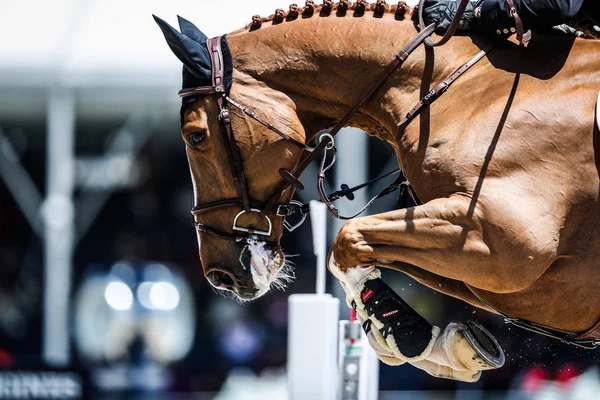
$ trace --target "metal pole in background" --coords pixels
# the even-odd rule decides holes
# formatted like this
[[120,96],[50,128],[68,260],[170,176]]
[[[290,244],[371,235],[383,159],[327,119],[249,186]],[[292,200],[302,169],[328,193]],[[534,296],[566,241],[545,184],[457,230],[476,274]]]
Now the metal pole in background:
[[[345,129],[336,136],[335,143],[338,153],[338,157],[335,166],[335,176],[334,189],[339,190],[342,184],[346,182],[350,187],[368,180],[368,155],[369,149],[367,133],[357,128],[343,128]],[[336,204],[343,214],[352,214],[362,207],[368,200],[368,190],[361,190],[354,193],[355,197],[355,201],[341,200]],[[331,233],[335,236],[340,228],[347,221],[336,220],[335,227]]]
[[[359,323],[355,333],[356,344],[346,347],[345,328],[340,329],[339,341],[340,345],[340,379],[339,400],[374,400],[378,399],[379,377],[379,361],[369,344],[365,335]],[[368,159],[369,149],[367,133],[355,128],[346,128],[337,135],[335,140],[338,153],[338,157],[335,168],[335,177],[334,190],[338,190],[343,183],[353,186],[368,180]],[[342,200],[336,204],[344,215],[353,214],[369,200],[368,190],[362,190],[355,193],[355,201]],[[340,313],[341,319],[345,320],[349,312],[345,299],[345,293],[340,284],[335,283],[331,292],[340,299]],[[339,230],[346,221],[333,219],[330,242],[332,243]],[[341,321],[341,326],[356,324],[356,322],[346,321]],[[352,349],[350,354],[346,354],[346,349]],[[349,364],[355,364],[348,370]]]
[[[335,137],[335,143],[338,153],[338,157],[335,166],[334,190],[339,190],[342,184],[346,182],[350,187],[368,180],[368,138],[366,133],[359,129],[355,128],[345,128]],[[337,202],[336,205],[344,215],[352,214],[361,207],[368,201],[367,190],[356,191],[354,201],[350,201],[343,199]],[[333,286],[332,291],[333,295],[341,299],[341,314],[344,319],[348,312],[345,301],[345,294],[341,286],[336,282]],[[329,243],[333,242],[339,230],[346,221],[343,220],[331,219],[333,221],[329,234],[330,234]]]
[[73,90],[62,87],[56,87],[51,90],[48,102],[47,115],[48,126],[47,131],[47,196],[42,209],[44,225],[45,260],[43,330],[43,359],[47,364],[57,367],[65,367],[70,363],[69,334],[69,297],[71,289],[71,279],[75,213],[73,202],[75,163],[74,151],[75,127],[75,102]]

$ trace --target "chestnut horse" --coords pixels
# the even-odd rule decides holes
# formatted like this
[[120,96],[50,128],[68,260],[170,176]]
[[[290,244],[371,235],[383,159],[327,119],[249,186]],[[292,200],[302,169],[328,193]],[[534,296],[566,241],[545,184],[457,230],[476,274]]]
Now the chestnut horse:
[[[423,205],[354,219],[342,226],[330,251],[329,270],[342,282],[350,304],[359,300],[366,280],[377,276],[377,266],[398,270],[436,290],[483,309],[533,322],[543,327],[589,339],[600,338],[600,273],[599,134],[594,119],[596,99],[600,86],[600,41],[537,33],[526,48],[509,41],[503,42],[454,84],[451,89],[402,132],[396,124],[426,92],[488,44],[488,38],[460,36],[435,49],[419,47],[348,122],[390,144]],[[299,143],[305,143],[320,131],[330,127],[354,104],[364,88],[378,77],[396,53],[417,33],[407,5],[399,4],[376,13],[370,5],[363,13],[326,0],[325,5],[278,13],[226,36],[233,63],[230,98],[255,110],[259,116]],[[287,263],[277,243],[283,231],[283,217],[270,214],[273,225],[269,238],[234,241],[198,230],[199,254],[206,278],[218,289],[229,291],[244,300],[255,299],[286,278]],[[239,197],[233,178],[216,95],[194,97],[182,111],[182,136],[186,145],[196,204],[205,204]],[[281,183],[280,169],[292,170],[303,154],[303,149],[230,106],[233,136],[240,153],[250,198],[264,203]],[[382,360],[393,365],[408,361],[434,375],[469,381],[476,380],[482,369],[498,367],[501,363],[470,363],[473,341],[465,342],[454,325],[440,334],[437,328],[423,356],[408,356],[376,332],[372,344]],[[229,234],[242,206],[230,206],[195,216],[197,222]],[[182,18],[182,33],[201,43],[205,36]],[[265,227],[263,216],[249,213],[243,216],[243,226]],[[189,63],[170,41],[171,48],[190,70]],[[280,200],[285,204],[294,193],[289,189]],[[157,18],[161,28],[176,31]],[[359,313],[366,320],[370,313]]]

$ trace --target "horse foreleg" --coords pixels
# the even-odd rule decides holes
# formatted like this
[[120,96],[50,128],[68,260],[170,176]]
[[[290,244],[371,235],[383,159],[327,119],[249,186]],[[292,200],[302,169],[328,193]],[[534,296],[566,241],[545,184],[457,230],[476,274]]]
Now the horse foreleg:
[[[434,346],[427,354],[427,358],[408,360],[410,364],[436,377],[457,380],[467,382],[473,382],[478,380],[481,374],[480,368],[476,368],[472,369],[462,363],[458,362],[449,363],[446,349],[441,347],[446,347],[444,339],[451,335],[455,336],[457,324],[451,324],[450,329],[447,328],[440,338],[438,333],[439,329],[435,327],[435,337]],[[369,343],[371,347],[375,352],[380,361],[388,365],[395,366],[401,365],[407,362],[407,360],[398,356],[390,347],[378,329],[373,329],[371,320],[365,320],[362,313],[357,312],[357,317],[365,331]],[[354,306],[353,301],[347,298],[347,302],[351,307]],[[449,366],[450,364],[455,364],[459,367]]]
[[443,332],[437,326],[433,326],[415,311],[381,280],[379,270],[374,267],[357,268],[349,269],[344,273],[331,264],[330,269],[339,280],[347,295],[346,300],[348,305],[354,308],[372,347],[381,361],[389,365],[399,365],[407,362],[437,377],[473,382],[479,379],[481,370],[497,368],[503,364],[502,350],[490,334],[475,323],[462,324],[450,323]]
[[[432,363],[441,367],[431,373],[436,375],[447,366],[453,371],[464,371],[475,380],[477,371],[498,367],[504,362],[501,350],[491,335],[478,325],[451,324],[440,334],[440,329],[431,325],[405,303],[401,298],[379,279],[378,272],[372,265],[398,262],[420,265],[426,260],[440,266],[448,266],[448,261],[458,268],[461,264],[458,260],[471,264],[475,261],[481,261],[482,255],[490,254],[482,239],[483,235],[476,218],[468,217],[468,199],[439,199],[420,207],[357,219],[345,225],[338,235],[330,254],[329,269],[342,283],[356,310],[363,319],[371,322],[381,334],[380,342],[383,346],[387,345],[398,358],[421,367],[432,368]],[[461,284],[455,277],[448,281],[453,284]],[[440,273],[441,268],[431,273],[447,276]],[[423,255],[432,252],[431,256]]]
[[481,212],[477,208],[471,209],[471,200],[463,195],[447,198],[435,199],[421,206],[351,220],[342,227],[335,240],[330,253],[330,260],[336,268],[344,272],[352,268],[401,262],[416,266],[433,274],[489,291],[499,293],[514,292],[525,288],[537,280],[547,267],[547,262],[532,249],[527,247],[536,244],[516,242],[515,235],[508,235],[504,232],[515,228],[508,225],[484,231]]
[[[476,368],[474,370],[464,366],[459,363],[461,367],[456,369],[448,365],[448,362],[442,359],[436,360],[440,354],[446,354],[444,350],[439,348],[445,341],[437,339],[435,342],[436,348],[432,348],[427,359],[409,361],[410,364],[436,377],[451,379],[467,382],[473,382],[478,380],[482,372]],[[396,366],[406,363],[406,360],[398,357],[390,348],[380,331],[372,328],[372,324],[370,320],[365,320],[361,314],[357,312],[357,316],[364,329],[369,343],[379,359],[387,365]],[[446,329],[442,337],[449,335],[452,331]]]

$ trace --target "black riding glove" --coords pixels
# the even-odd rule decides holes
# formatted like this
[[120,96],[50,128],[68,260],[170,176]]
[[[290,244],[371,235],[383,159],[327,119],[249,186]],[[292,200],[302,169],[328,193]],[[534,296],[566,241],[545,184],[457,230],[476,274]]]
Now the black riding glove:
[[[427,24],[436,23],[436,27],[435,32],[441,35],[445,34],[456,14],[460,1],[461,0],[426,0],[424,4],[424,19]],[[471,29],[479,24],[479,20],[475,15],[475,10],[481,1],[474,3],[470,1],[467,6],[459,24],[458,29],[460,31],[466,31]]]

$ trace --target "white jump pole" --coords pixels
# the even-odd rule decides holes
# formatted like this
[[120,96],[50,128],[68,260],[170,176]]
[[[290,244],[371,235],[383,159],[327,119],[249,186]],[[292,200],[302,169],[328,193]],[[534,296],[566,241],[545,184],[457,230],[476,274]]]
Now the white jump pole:
[[316,294],[293,294],[289,298],[288,353],[288,380],[289,400],[377,400],[379,369],[378,359],[370,346],[359,321],[339,321],[339,300],[325,293],[327,248],[326,243],[326,207],[322,202],[311,201],[310,206],[314,253],[317,258]]
[[314,253],[317,258],[316,263],[316,294],[321,295],[325,294],[326,282],[326,270],[327,248],[326,244],[327,216],[326,204],[313,200],[309,204],[310,208],[311,224],[312,225],[313,245]]
[[333,400],[337,398],[339,380],[338,367],[338,338],[339,300],[325,293],[326,261],[326,206],[322,203],[311,200],[310,207],[311,222],[313,231],[313,242],[314,252],[317,258],[316,294],[293,294],[289,298],[288,355],[288,380],[289,400]]

